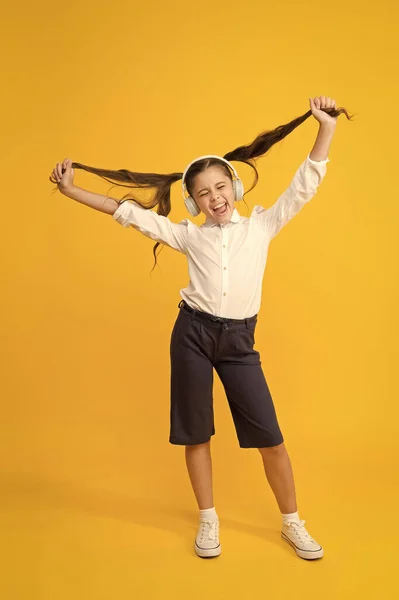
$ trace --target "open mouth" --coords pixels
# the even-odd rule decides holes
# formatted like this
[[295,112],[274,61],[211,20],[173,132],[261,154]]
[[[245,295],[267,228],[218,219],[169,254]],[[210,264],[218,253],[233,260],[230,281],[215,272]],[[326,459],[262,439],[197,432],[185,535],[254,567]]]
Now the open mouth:
[[212,209],[213,212],[218,215],[224,215],[227,211],[228,210],[227,203],[224,203],[223,205],[215,209]]

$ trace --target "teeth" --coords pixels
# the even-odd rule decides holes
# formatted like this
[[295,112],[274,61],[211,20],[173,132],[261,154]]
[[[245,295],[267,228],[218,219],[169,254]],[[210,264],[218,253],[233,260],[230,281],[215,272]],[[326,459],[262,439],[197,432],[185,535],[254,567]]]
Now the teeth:
[[222,203],[217,205],[212,209],[214,210],[225,205],[227,203]]

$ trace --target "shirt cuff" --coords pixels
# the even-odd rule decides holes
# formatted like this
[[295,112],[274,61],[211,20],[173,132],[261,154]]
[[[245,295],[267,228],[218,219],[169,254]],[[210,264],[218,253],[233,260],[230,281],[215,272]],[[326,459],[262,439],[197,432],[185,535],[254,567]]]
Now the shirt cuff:
[[112,215],[112,218],[122,225],[124,227],[128,228],[132,224],[131,216],[130,208],[131,204],[129,201],[121,202],[116,210]]
[[307,157],[307,160],[312,164],[320,165],[323,164],[327,164],[325,163],[330,162],[330,159],[328,157],[324,160],[320,161],[315,161],[311,159],[310,158],[310,152]]

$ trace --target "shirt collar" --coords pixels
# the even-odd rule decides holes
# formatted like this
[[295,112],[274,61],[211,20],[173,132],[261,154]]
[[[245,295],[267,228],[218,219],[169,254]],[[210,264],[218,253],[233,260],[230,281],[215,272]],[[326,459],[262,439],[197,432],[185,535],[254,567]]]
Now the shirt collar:
[[[239,222],[241,217],[236,208],[234,208],[231,218],[229,222],[237,223]],[[211,217],[207,217],[204,223],[203,222],[203,226],[208,227],[213,227],[217,225],[219,225],[219,223],[215,222]]]

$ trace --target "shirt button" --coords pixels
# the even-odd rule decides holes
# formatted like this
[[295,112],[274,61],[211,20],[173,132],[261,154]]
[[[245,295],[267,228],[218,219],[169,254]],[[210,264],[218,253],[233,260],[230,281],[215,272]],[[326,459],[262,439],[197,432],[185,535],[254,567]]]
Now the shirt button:
[[226,293],[222,294],[225,296],[226,296]]
[[224,243],[223,248],[226,248],[226,245]]
[[228,267],[224,267],[224,270],[228,269],[226,268]]

